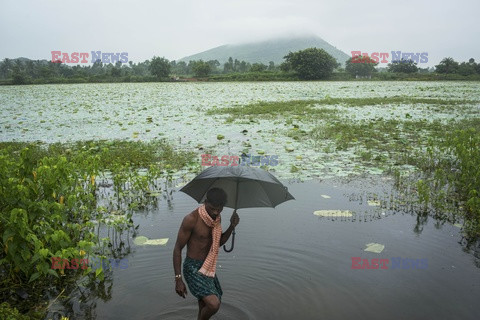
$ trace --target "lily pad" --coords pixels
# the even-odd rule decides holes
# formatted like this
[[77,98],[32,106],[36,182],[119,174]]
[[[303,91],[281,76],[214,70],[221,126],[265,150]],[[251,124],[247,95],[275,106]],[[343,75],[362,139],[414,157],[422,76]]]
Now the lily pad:
[[143,236],[139,236],[134,239],[134,243],[137,245],[166,245],[169,239],[170,238],[151,239],[146,238],[148,237]]
[[150,239],[145,242],[144,245],[166,245],[169,239],[170,238],[162,238],[160,239]]
[[286,146],[285,149],[287,152],[293,152],[294,150],[294,148],[292,147]]
[[144,245],[147,240],[148,242],[148,238],[144,236],[138,236],[134,239],[134,243],[137,245]]
[[218,134],[217,137],[218,140],[220,140],[224,139],[224,135]]
[[374,200],[368,200],[367,202],[369,206],[380,206],[380,201]]
[[376,253],[380,253],[384,250],[385,246],[381,244],[375,243],[370,243],[366,244],[366,246],[367,248],[363,251]]
[[313,214],[317,216],[328,217],[352,217],[354,213],[349,210],[318,210],[313,212]]

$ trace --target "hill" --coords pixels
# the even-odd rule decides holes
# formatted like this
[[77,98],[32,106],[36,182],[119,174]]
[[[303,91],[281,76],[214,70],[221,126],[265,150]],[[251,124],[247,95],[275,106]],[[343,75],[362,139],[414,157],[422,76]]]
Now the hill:
[[334,57],[340,63],[344,65],[349,56],[345,53],[328,43],[319,37],[311,36],[307,37],[283,38],[251,43],[231,45],[225,45],[210,49],[209,50],[185,57],[179,60],[187,62],[191,60],[217,60],[222,64],[227,61],[229,57],[240,60],[252,63],[259,62],[267,64],[272,61],[277,65],[284,61],[283,57],[289,53],[308,48],[314,47],[323,49]]

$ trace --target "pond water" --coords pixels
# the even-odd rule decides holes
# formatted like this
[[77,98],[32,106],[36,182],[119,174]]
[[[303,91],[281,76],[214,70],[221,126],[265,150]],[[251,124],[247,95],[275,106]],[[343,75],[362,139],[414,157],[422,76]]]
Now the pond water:
[[[391,181],[383,174],[383,169],[360,163],[354,153],[348,150],[327,152],[291,138],[285,133],[292,127],[291,119],[236,119],[231,123],[225,122],[228,115],[206,116],[205,111],[216,108],[237,106],[259,101],[322,99],[328,96],[353,98],[407,96],[426,98],[480,100],[480,83],[472,82],[273,82],[269,83],[123,84],[91,84],[0,87],[0,141],[27,141],[62,142],[89,139],[122,139],[145,140],[165,138],[177,148],[197,152],[198,156],[207,151],[221,155],[239,155],[248,141],[252,155],[259,150],[279,157],[279,165],[270,170],[286,184],[296,199],[272,209],[239,209],[240,219],[233,253],[220,252],[217,271],[224,292],[221,309],[214,319],[321,319],[382,318],[405,319],[435,318],[444,319],[478,319],[480,288],[480,253],[463,249],[460,228],[429,219],[425,222],[415,216],[369,205],[367,200],[388,199]],[[198,206],[194,200],[180,192],[177,184],[168,202],[160,195],[157,209],[134,214],[135,224],[139,224],[139,235],[153,239],[170,238],[166,246],[132,246],[127,269],[115,269],[105,287],[106,294],[91,292],[83,299],[79,291],[72,292],[68,301],[58,301],[52,305],[47,319],[65,311],[63,303],[74,309],[67,313],[71,319],[194,319],[197,312],[197,301],[189,294],[185,301],[174,290],[172,254],[179,226],[184,216]],[[423,119],[427,121],[479,116],[480,108],[478,103],[465,108],[432,108],[426,105],[396,105],[357,107],[333,106],[347,119],[406,119]],[[389,259],[388,269],[352,269],[352,256],[367,259]],[[312,212],[323,209],[353,210],[356,218],[328,218],[316,216]],[[424,269],[393,268],[393,258],[420,259],[428,263]],[[293,119],[300,129],[308,131],[317,124],[306,117]],[[370,242],[385,245],[381,254],[363,251]],[[222,214],[224,229],[228,226],[231,209],[226,208]],[[291,172],[292,164],[299,168],[299,172]],[[217,141],[218,133],[226,138]],[[285,152],[287,145],[294,152]],[[348,176],[350,180],[338,180]]]
[[[296,199],[280,205],[275,209],[239,209],[241,221],[237,228],[234,251],[230,253],[220,251],[217,272],[224,293],[220,310],[212,319],[346,319],[361,318],[380,319],[384,318],[403,319],[478,319],[477,299],[480,294],[480,254],[462,251],[460,229],[450,224],[440,225],[431,220],[419,225],[415,216],[368,205],[367,200],[375,198],[383,201],[390,192],[389,179],[363,178],[353,181],[327,180],[302,183],[285,183]],[[158,209],[136,214],[135,222],[140,224],[139,234],[152,238],[170,238],[166,246],[133,246],[133,252],[128,255],[128,269],[114,269],[109,299],[105,301],[93,296],[82,302],[78,293],[71,294],[70,301],[76,308],[75,319],[194,319],[197,312],[197,301],[190,293],[185,300],[176,294],[174,288],[172,254],[179,226],[184,216],[198,206],[193,199],[176,189],[169,202],[160,200]],[[389,259],[388,269],[352,269],[352,256],[367,259]],[[327,218],[315,216],[313,212],[320,209],[342,209],[357,212],[358,218]],[[416,269],[394,266],[392,258],[421,259],[427,263],[422,269]],[[385,246],[381,254],[363,251],[368,243],[378,243]],[[232,210],[224,208],[222,226],[227,227]]]

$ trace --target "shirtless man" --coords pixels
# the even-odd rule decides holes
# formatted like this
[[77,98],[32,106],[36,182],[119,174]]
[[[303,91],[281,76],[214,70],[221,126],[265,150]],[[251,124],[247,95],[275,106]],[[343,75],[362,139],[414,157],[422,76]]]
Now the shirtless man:
[[[208,319],[218,311],[221,303],[222,289],[215,273],[216,261],[216,256],[218,256],[218,248],[227,242],[232,232],[239,222],[239,217],[235,210],[230,219],[230,225],[224,233],[221,233],[221,213],[226,202],[227,196],[223,189],[215,188],[211,188],[207,193],[205,204],[196,209],[186,216],[183,220],[178,233],[177,239],[173,253],[173,262],[175,274],[176,291],[178,295],[185,298],[187,294],[187,290],[182,278],[181,270],[182,258],[182,250],[187,244],[187,253],[185,261],[183,265],[183,274],[191,292],[198,300],[199,311],[197,319]],[[216,233],[219,240],[218,246],[213,246],[212,251],[213,238]],[[220,229],[216,231],[215,226],[220,224]]]

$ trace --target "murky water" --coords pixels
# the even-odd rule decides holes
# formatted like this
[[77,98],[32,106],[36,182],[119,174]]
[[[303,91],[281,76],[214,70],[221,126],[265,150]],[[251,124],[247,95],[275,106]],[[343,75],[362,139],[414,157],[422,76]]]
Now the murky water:
[[[220,311],[213,319],[384,319],[477,319],[478,313],[477,299],[480,294],[480,263],[474,254],[461,250],[459,229],[451,225],[438,226],[431,220],[417,230],[417,217],[367,205],[367,200],[376,194],[381,200],[388,195],[387,181],[379,183],[378,179],[358,179],[354,182],[328,181],[288,184],[289,190],[296,198],[273,209],[239,209],[241,221],[238,227],[234,251],[230,253],[220,252],[218,263],[218,274],[224,294]],[[80,310],[74,319],[195,319],[197,311],[197,300],[190,294],[185,301],[176,294],[174,288],[172,254],[177,232],[183,217],[197,206],[194,200],[180,192],[174,192],[170,204],[161,200],[159,208],[151,212],[137,214],[135,219],[140,225],[140,234],[152,238],[170,238],[166,246],[138,246],[128,257],[128,269],[114,269],[110,300],[106,301],[96,298],[80,303],[74,293],[70,302],[88,306],[87,310],[92,311],[93,317],[84,316]],[[389,259],[388,269],[352,270],[352,257]],[[317,209],[348,209],[357,213],[360,218],[322,218],[312,214]],[[428,266],[423,269],[393,268],[392,258],[426,259]],[[382,253],[365,252],[365,245],[372,242],[385,245]],[[232,209],[225,208],[223,214],[223,228],[227,227]]]

